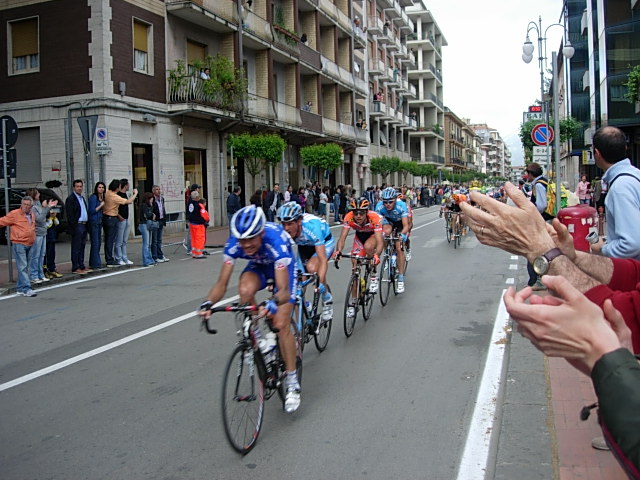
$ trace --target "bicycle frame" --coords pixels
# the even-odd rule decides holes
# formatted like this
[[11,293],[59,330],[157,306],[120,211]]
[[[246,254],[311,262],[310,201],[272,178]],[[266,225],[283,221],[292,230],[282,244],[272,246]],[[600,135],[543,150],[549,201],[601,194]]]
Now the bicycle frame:
[[[296,325],[297,330],[302,334],[305,330],[303,328],[307,322],[314,320],[318,314],[317,309],[319,303],[318,278],[317,273],[309,273],[298,271],[298,280],[296,290],[296,303],[298,306]],[[306,287],[311,284],[314,284],[314,293],[310,316],[305,304],[305,299]],[[305,334],[303,339],[305,343],[308,341]],[[303,325],[303,316],[306,320]]]

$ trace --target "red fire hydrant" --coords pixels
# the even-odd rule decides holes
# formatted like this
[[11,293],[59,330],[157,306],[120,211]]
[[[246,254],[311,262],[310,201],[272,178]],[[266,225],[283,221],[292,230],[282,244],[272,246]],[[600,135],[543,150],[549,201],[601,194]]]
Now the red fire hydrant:
[[574,245],[577,250],[588,252],[590,251],[590,245],[586,237],[589,233],[593,232],[598,233],[598,216],[595,208],[585,205],[578,205],[561,209],[558,213],[558,218],[561,223],[565,225],[572,236],[574,241]]

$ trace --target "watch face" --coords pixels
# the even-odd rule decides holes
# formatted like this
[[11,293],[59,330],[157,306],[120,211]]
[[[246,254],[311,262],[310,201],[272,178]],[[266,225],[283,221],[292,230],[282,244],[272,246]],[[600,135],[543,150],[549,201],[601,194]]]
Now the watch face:
[[539,256],[534,259],[533,266],[534,270],[538,275],[542,275],[548,272],[549,263],[547,259],[543,256]]

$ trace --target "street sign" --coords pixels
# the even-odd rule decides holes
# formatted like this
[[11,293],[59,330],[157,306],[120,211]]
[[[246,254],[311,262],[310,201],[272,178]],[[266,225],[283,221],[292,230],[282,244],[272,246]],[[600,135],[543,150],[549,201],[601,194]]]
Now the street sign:
[[544,116],[542,112],[523,112],[523,123],[531,120],[542,121],[544,120]]
[[112,149],[108,145],[106,146],[96,146],[96,147],[95,151],[97,155],[108,155],[112,153]]
[[[16,179],[17,165],[17,157],[16,150],[13,148],[7,150],[8,154],[7,170],[9,178]],[[4,170],[2,162],[4,161],[3,155],[0,149],[0,179],[4,179]]]
[[85,142],[90,143],[94,136],[96,129],[98,119],[98,115],[93,115],[89,116],[82,116],[77,118],[77,121]]
[[[6,144],[7,148],[13,147],[17,141],[18,135],[18,129],[16,121],[12,117],[8,116],[2,116],[0,119],[0,127],[2,123],[5,124],[6,136]],[[2,129],[0,128],[0,149],[3,149],[2,144]]]
[[536,156],[546,156],[551,148],[550,147],[542,146],[534,146],[533,149],[533,155]]
[[531,137],[535,145],[543,146],[551,144],[554,138],[554,134],[553,129],[546,124],[542,123],[537,125],[533,128],[531,133]]
[[109,147],[108,131],[106,128],[102,127],[96,129],[96,136],[95,134],[96,142],[96,146],[99,150],[100,147]]

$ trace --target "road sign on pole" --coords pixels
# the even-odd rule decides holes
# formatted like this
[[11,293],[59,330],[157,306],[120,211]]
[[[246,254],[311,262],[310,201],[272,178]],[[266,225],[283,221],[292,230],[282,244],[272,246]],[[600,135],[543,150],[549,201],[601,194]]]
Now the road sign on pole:
[[554,133],[553,129],[546,124],[542,123],[537,125],[533,128],[531,133],[531,137],[534,143],[539,146],[543,146],[550,145],[552,142],[554,137]]

